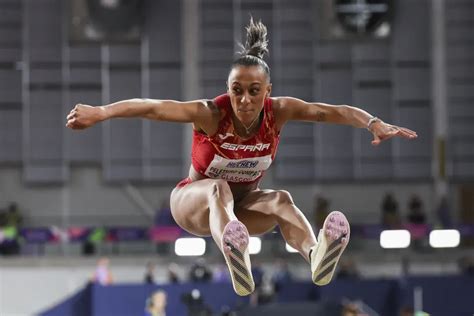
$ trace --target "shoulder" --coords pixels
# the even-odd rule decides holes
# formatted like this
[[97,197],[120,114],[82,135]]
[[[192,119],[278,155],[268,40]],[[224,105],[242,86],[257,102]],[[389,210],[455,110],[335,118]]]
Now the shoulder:
[[306,102],[300,99],[292,97],[284,96],[281,96],[277,97],[272,97],[273,107],[276,111],[287,111],[292,110],[297,105],[306,103]]
[[220,106],[229,105],[230,103],[230,96],[226,93],[215,97],[211,100],[217,105]]
[[194,124],[194,130],[209,135],[213,135],[217,130],[219,122],[224,116],[226,112],[222,109],[225,109],[225,95],[221,95],[212,99],[208,99],[202,100],[202,108],[206,118],[203,123],[199,124]]
[[207,112],[208,112],[213,116],[214,116],[220,112],[220,109],[218,103],[216,103],[214,99],[210,99],[206,100],[203,100],[203,106]]
[[288,121],[291,116],[294,109],[294,104],[302,101],[294,98],[288,97],[272,97],[272,110],[274,114],[275,120],[276,125],[280,128]]

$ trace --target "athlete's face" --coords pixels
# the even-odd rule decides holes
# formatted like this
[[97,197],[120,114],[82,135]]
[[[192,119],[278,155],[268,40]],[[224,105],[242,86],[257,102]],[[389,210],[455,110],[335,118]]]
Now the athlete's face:
[[233,110],[237,118],[246,126],[248,126],[252,124],[259,114],[263,107],[265,98],[270,96],[271,86],[268,77],[260,66],[236,66],[231,71],[228,78],[228,94],[229,94]]

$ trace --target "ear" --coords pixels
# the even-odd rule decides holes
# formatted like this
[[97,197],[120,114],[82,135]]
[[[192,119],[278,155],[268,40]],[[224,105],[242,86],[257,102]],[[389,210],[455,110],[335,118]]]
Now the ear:
[[266,89],[267,91],[266,96],[267,98],[270,97],[272,89],[272,85],[273,84],[269,83]]

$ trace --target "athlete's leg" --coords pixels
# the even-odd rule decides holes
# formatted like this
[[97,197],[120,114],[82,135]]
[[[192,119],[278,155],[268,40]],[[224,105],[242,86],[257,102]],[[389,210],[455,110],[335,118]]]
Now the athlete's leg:
[[292,197],[287,191],[279,190],[257,190],[251,192],[235,205],[235,211],[237,218],[243,222],[248,229],[251,235],[264,233],[270,230],[278,224],[284,238],[289,245],[299,251],[306,261],[309,261],[309,252],[312,246],[316,245],[316,239],[310,224],[304,215],[294,203]]
[[349,240],[350,234],[350,227],[344,215],[339,212],[331,212],[327,217],[319,234],[317,243],[311,227],[301,211],[295,206],[290,194],[284,191],[263,190],[265,191],[254,191],[249,194],[241,201],[235,204],[236,216],[247,226],[251,234],[258,234],[270,230],[277,222],[287,243],[297,250],[311,264],[312,280],[319,285],[324,285],[330,282],[334,273],[337,263]]
[[235,292],[240,295],[248,295],[253,292],[255,287],[251,272],[250,256],[248,251],[249,235],[247,229],[236,217],[233,210],[234,204],[233,196],[229,186],[226,182],[222,180],[204,179],[190,183],[182,187],[179,186],[172,191],[170,204],[172,215],[178,224],[184,229],[194,234],[202,236],[211,234],[223,254],[230,271],[233,285]]
[[210,179],[201,180],[192,182],[182,187],[176,187],[171,194],[170,203],[171,211],[174,218],[178,225],[187,231],[198,236],[207,236],[211,235],[220,249],[221,247],[223,229],[229,221],[237,219],[233,210],[234,202],[231,190],[226,181]]

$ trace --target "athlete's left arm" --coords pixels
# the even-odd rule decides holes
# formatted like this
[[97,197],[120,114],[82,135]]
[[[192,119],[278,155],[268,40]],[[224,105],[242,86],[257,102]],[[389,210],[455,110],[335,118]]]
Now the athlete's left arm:
[[333,105],[322,103],[309,103],[299,99],[290,97],[275,97],[273,100],[276,123],[279,129],[287,122],[292,120],[331,123],[349,125],[359,128],[367,128],[372,133],[374,137],[371,145],[378,145],[382,141],[389,139],[395,136],[411,139],[417,138],[416,132],[406,128],[386,123],[363,110],[359,108],[347,105]]

